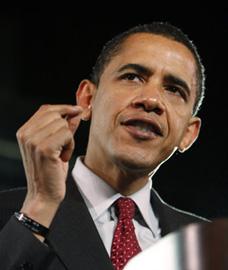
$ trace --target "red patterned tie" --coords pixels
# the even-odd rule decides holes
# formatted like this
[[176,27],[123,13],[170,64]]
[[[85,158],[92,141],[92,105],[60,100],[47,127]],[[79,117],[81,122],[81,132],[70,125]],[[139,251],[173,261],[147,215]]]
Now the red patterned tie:
[[115,269],[118,270],[122,270],[130,258],[131,258],[140,252],[141,250],[134,231],[135,229],[132,220],[134,216],[135,212],[135,205],[134,201],[128,198],[120,198],[114,203],[117,211],[118,221],[114,234],[111,251],[111,260]]

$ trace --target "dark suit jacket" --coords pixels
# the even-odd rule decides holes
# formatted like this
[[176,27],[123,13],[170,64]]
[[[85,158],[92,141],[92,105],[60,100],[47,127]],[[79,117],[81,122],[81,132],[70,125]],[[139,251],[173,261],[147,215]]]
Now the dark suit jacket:
[[[16,211],[20,209],[24,199],[26,192],[25,188],[16,189],[9,191],[0,192],[0,269],[8,270],[17,269],[26,269],[59,270],[67,269],[72,270],[113,270],[109,257],[88,210],[72,178],[67,179],[67,189],[66,196],[59,209],[52,223],[46,245],[37,240],[30,231],[17,221],[12,215]],[[171,207],[162,201],[153,189],[151,192],[151,204],[159,221],[160,228],[163,236],[178,229],[183,226],[193,222],[206,221],[198,217]]]

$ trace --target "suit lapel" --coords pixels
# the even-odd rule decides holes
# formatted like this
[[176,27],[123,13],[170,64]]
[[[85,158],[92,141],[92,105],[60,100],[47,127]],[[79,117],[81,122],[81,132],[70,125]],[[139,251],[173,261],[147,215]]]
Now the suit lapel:
[[153,188],[151,191],[151,204],[154,211],[159,221],[159,225],[161,229],[161,236],[165,236],[167,234],[177,230],[184,226],[194,222],[206,222],[210,221],[201,217],[188,212],[186,212],[169,205],[162,200],[158,194]]
[[88,210],[75,184],[75,183],[71,176],[67,181],[67,189],[66,196],[55,217],[51,226],[48,238],[48,242],[58,255],[61,262],[65,265],[66,269],[73,270],[78,269],[95,270],[93,269],[106,270],[113,270],[113,268],[107,252],[99,235]]

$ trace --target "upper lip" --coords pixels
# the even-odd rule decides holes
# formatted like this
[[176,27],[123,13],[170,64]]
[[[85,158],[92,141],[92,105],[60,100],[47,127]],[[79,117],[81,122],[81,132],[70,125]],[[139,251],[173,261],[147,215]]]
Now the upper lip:
[[163,129],[161,125],[158,121],[154,119],[154,117],[152,118],[148,116],[126,116],[125,118],[124,116],[122,120],[121,118],[121,125],[129,125],[134,122],[136,121],[144,123],[149,124],[150,128],[151,126],[152,131],[156,133],[157,135],[162,136],[163,136]]

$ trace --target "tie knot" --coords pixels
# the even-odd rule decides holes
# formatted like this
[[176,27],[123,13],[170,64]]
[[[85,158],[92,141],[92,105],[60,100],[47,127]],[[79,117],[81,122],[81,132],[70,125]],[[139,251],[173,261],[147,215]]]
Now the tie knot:
[[132,219],[134,217],[135,213],[135,204],[133,200],[129,198],[125,198],[121,197],[115,202],[115,206],[117,211],[117,215],[119,219]]

